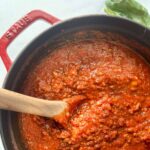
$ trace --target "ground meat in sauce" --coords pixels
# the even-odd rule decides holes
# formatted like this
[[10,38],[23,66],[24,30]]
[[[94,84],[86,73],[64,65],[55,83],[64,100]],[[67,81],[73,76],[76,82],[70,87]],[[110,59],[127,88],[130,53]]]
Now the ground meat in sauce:
[[58,48],[47,56],[31,71],[23,85],[22,93],[36,97],[48,99],[62,99],[71,97],[77,95],[82,95],[86,97],[74,110],[65,128],[51,119],[42,117],[24,114],[20,114],[19,118],[20,122],[21,135],[28,150],[136,150],[150,150],[150,67],[143,59],[133,52],[131,51],[131,47],[125,44],[126,39],[120,36],[109,33],[100,33],[92,33],[96,35],[97,39],[91,39],[69,43]]

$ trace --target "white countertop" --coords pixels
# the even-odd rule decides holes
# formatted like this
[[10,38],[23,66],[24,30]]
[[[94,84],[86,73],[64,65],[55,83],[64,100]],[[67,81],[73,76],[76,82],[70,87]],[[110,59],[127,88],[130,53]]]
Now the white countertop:
[[[24,0],[1,0],[0,5],[0,37],[6,32],[9,27],[19,19],[32,10],[38,9],[43,10],[53,15],[62,20],[76,16],[91,14],[101,14],[103,13],[104,1],[106,0],[35,0],[28,0],[30,1]],[[45,22],[40,20],[41,21],[38,21],[33,24],[28,28],[22,34],[16,38],[12,44],[8,47],[8,52],[13,61],[18,55],[25,47],[28,44],[38,35],[45,30],[51,26],[49,24]],[[0,86],[2,86],[2,84],[6,75],[6,71],[2,61],[0,57]],[[150,0],[139,0],[149,11],[150,13]],[[0,141],[0,150],[4,150],[3,147],[1,140]]]

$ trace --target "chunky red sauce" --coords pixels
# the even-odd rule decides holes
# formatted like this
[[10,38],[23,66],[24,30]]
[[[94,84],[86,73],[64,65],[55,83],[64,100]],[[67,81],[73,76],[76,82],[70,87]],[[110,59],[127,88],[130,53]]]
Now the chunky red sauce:
[[78,40],[58,48],[40,61],[38,65],[30,72],[23,86],[22,92],[25,94],[40,98],[51,99],[63,99],[78,95],[85,96],[85,100],[82,100],[72,113],[65,127],[63,127],[52,119],[41,117],[24,114],[19,115],[21,134],[28,150],[136,150],[150,150],[150,68],[143,58],[140,57],[131,50],[137,46],[142,49],[143,47],[120,36],[109,33],[91,32],[96,37],[86,40]]

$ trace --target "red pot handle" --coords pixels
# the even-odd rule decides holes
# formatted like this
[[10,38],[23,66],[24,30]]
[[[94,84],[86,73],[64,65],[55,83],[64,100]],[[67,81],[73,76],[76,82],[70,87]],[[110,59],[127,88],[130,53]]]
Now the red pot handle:
[[13,25],[10,28],[1,38],[0,41],[0,55],[7,70],[8,71],[11,66],[12,62],[8,55],[6,50],[8,46],[22,31],[36,20],[41,19],[43,19],[52,24],[53,24],[60,21],[59,19],[43,11],[39,10],[34,10],[30,12],[29,13],[19,20]]

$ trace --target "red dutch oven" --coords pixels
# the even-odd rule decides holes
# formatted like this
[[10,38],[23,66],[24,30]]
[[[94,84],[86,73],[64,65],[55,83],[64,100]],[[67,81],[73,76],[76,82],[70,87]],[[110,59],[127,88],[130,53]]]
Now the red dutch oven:
[[[88,30],[103,30],[120,33],[125,35],[131,37],[137,41],[148,47],[149,47],[149,50],[145,50],[135,49],[138,54],[143,56],[149,63],[150,61],[150,30],[136,23],[134,23],[128,20],[115,17],[106,16],[102,15],[94,15],[79,17],[60,22],[58,18],[39,10],[34,10],[21,19],[17,22],[4,34],[0,40],[0,55],[8,72],[7,77],[3,86],[3,88],[10,89],[8,90],[18,91],[22,82],[23,82],[26,75],[29,72],[31,64],[35,63],[39,59],[43,56],[50,52],[49,51],[48,47],[55,49],[56,46],[63,44],[69,39],[70,40],[75,38],[74,33],[78,31],[82,31],[86,32]],[[27,27],[31,24],[38,19],[44,19],[51,24],[56,24],[39,36],[25,48],[13,64],[12,63],[8,55],[6,50],[8,46],[15,38],[17,36]],[[19,129],[17,113],[14,112],[1,110],[0,115],[0,127],[2,139],[4,146],[5,150],[25,150],[20,134]]]

